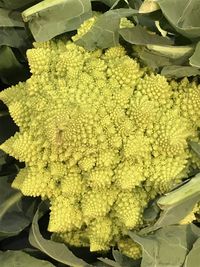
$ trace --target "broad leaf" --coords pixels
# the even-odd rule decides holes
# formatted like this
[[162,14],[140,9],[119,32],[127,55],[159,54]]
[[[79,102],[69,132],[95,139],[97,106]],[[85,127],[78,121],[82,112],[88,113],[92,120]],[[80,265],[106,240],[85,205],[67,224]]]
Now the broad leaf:
[[172,66],[167,66],[163,67],[162,72],[161,70],[161,75],[172,78],[178,78],[189,77],[193,76],[200,75],[200,70],[194,67],[190,66],[170,65]]
[[7,27],[0,27],[0,46],[6,45],[7,46],[19,48],[26,48],[31,47],[31,43],[28,35],[24,28],[20,27],[19,28]]
[[23,229],[29,225],[34,211],[35,202],[36,201],[29,198],[25,200],[25,204],[23,201],[23,197],[22,194],[18,191],[14,189],[12,189],[10,183],[8,183],[8,177],[1,177],[0,182],[0,239],[6,238],[7,237],[16,235],[22,231]]
[[158,230],[154,234],[150,234],[146,237],[140,236],[132,232],[129,233],[130,237],[136,242],[140,244],[143,252],[142,257],[141,267],[153,267],[157,266],[162,267],[170,266],[177,267],[182,267],[186,256],[188,252],[191,248],[193,244],[199,236],[200,232],[199,228],[192,224],[187,225],[175,226],[168,226]]
[[170,59],[165,56],[160,55],[155,52],[149,50],[144,46],[135,46],[134,49],[137,55],[137,57],[139,57],[143,63],[154,70],[158,70],[161,67],[171,65],[172,63],[171,59]]
[[197,202],[199,202],[200,198],[200,175],[198,174],[192,179],[187,183],[183,185],[177,189],[162,197],[157,201],[158,206],[163,210],[160,215],[160,216],[153,226],[150,226],[141,230],[140,233],[145,234],[143,233],[148,233],[152,231],[154,231],[162,227],[179,223],[182,219],[186,217],[192,210]]
[[132,44],[141,45],[147,45],[151,44],[158,45],[168,45],[173,43],[172,40],[168,39],[168,38],[157,35],[158,34],[148,32],[146,29],[139,25],[136,26],[132,28],[128,28],[120,29],[119,32],[123,39],[128,42]]
[[116,250],[113,249],[112,252],[113,257],[117,263],[121,265],[122,267],[126,266],[127,267],[140,267],[140,264],[141,260],[139,259],[140,260],[135,260],[122,254],[120,251]]
[[168,46],[162,45],[147,45],[147,47],[148,49],[157,53],[163,56],[165,56],[171,59],[178,59],[183,57],[188,58],[191,56],[194,51],[194,45],[182,46],[172,46],[166,45]]
[[64,244],[55,242],[50,240],[44,239],[40,232],[38,222],[38,220],[41,216],[45,208],[43,203],[42,203],[36,213],[32,222],[32,225],[29,237],[29,240],[32,246],[35,247],[55,260],[61,263],[69,265],[73,267],[89,267],[92,266],[88,264],[74,255]]
[[200,157],[200,144],[196,142],[192,141],[189,142],[189,143],[193,151]]
[[0,8],[0,46],[2,45],[6,45],[19,48],[20,47],[27,47],[31,45],[30,40],[29,42],[28,37],[23,20],[22,21],[21,13],[16,11],[7,10],[7,9]]
[[158,216],[160,212],[160,208],[157,206],[156,201],[155,199],[153,202],[149,204],[147,208],[145,209],[143,214],[143,218],[146,223],[151,223],[155,221]]
[[30,5],[34,5],[32,4],[42,1],[40,0],[16,0],[18,1],[14,0],[0,0],[0,7],[2,7],[8,9],[14,10],[16,9],[20,9],[26,7],[28,7]]
[[45,41],[49,40],[58,35],[70,31],[75,30],[79,27],[82,22],[92,16],[91,5],[90,0],[51,0],[47,1],[43,1],[37,4],[26,10],[22,14],[23,18],[25,22],[28,22],[29,27],[36,41]]
[[22,27],[23,29],[24,25],[24,24],[22,20],[20,12],[13,12],[9,10],[1,8],[0,9],[0,27]]
[[192,249],[187,256],[183,267],[198,267],[198,266],[200,262],[200,239],[199,237],[193,245],[193,248]]
[[110,10],[103,14],[104,15],[99,16],[97,20],[88,32],[75,42],[77,43],[77,44],[82,46],[89,50],[94,50],[97,48],[102,48],[102,49],[118,45],[119,43],[119,32],[118,34],[120,20],[121,18],[130,16],[136,13],[137,13],[137,11],[133,9],[128,9],[122,8],[120,9]]
[[200,36],[200,25],[199,14],[200,4],[199,0],[175,0],[177,1],[171,0],[156,0],[159,5],[164,15],[177,31],[183,35],[189,38],[199,38]]
[[194,54],[190,57],[189,62],[190,60],[190,65],[194,66],[195,67],[200,68],[200,42],[198,42],[198,45],[197,43],[196,48]]
[[117,267],[123,267],[123,266],[116,262],[108,258],[99,257],[98,259],[104,263],[108,266]]
[[33,267],[53,267],[55,266],[51,263],[47,261],[37,259],[33,257],[32,257],[24,252],[20,251],[11,251],[1,252],[0,250],[0,259],[1,267],[6,267],[10,266],[17,267],[28,267],[26,266]]
[[161,209],[164,209],[173,205],[178,205],[176,204],[182,203],[193,198],[197,196],[200,196],[200,174],[197,174],[196,176],[191,179],[188,183],[182,185],[182,186],[175,190],[171,192],[160,198],[157,202],[157,203]]
[[3,46],[1,47],[0,48],[0,79],[6,84],[11,85],[15,84],[20,81],[24,81],[28,78],[29,74],[28,69],[21,64],[17,59],[11,48],[7,46]]

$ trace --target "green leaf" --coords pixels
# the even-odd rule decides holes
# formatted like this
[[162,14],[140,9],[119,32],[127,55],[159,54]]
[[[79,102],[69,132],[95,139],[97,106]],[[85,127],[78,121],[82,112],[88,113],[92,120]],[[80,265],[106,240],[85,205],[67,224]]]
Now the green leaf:
[[31,47],[31,43],[27,34],[27,33],[24,28],[3,27],[0,27],[0,46],[6,45],[7,46],[19,48],[24,48]]
[[151,203],[149,205],[144,211],[143,216],[144,221],[147,223],[151,223],[155,221],[158,216],[160,212],[160,210],[156,203],[156,200]]
[[120,264],[120,266],[125,267],[123,266],[130,267],[140,267],[140,258],[139,260],[135,260],[122,254],[120,251],[116,250],[113,249],[112,252],[113,257],[118,264]]
[[46,0],[37,4],[26,10],[22,14],[23,18],[25,22],[28,22],[29,27],[36,41],[47,41],[60,34],[77,29],[83,21],[91,17],[92,16],[91,5],[90,0]]
[[30,6],[29,5],[40,1],[42,0],[16,0],[18,1],[14,0],[0,0],[0,7],[2,7],[7,9],[11,9],[13,10],[22,8],[26,6]]
[[170,59],[164,56],[162,56],[154,52],[149,50],[144,46],[135,46],[134,49],[137,55],[141,60],[144,64],[148,66],[154,70],[158,70],[158,68],[169,65],[173,64],[172,63]]
[[193,244],[199,236],[200,232],[199,228],[192,224],[187,225],[175,226],[168,226],[158,230],[154,233],[147,236],[146,237],[140,236],[132,232],[129,232],[130,237],[136,242],[140,244],[143,252],[142,257],[141,267],[153,267],[157,266],[162,267],[182,267],[186,256],[188,252],[191,248]]
[[200,157],[200,144],[196,142],[190,141],[189,143],[193,151]]
[[145,234],[158,229],[162,227],[179,223],[183,218],[184,218],[191,212],[195,205],[200,199],[200,174],[198,174],[192,179],[187,183],[183,185],[177,189],[158,199],[157,203],[159,207],[163,210],[160,215],[160,216],[153,226],[150,226],[145,228],[140,231],[141,234]]
[[170,206],[179,204],[184,202],[190,199],[192,199],[199,195],[200,198],[200,174],[198,174],[187,183],[183,185],[177,189],[171,192],[160,198],[157,202],[157,203],[161,209],[165,209],[166,207],[170,207]]
[[17,267],[28,267],[26,266],[33,267],[52,267],[54,266],[52,263],[42,260],[37,259],[33,257],[32,257],[24,252],[20,251],[7,251],[5,252],[0,252],[0,257],[1,267],[6,267],[10,266]]
[[199,237],[193,245],[193,247],[191,251],[189,252],[187,256],[183,267],[198,267],[200,260],[200,239]]
[[194,47],[193,45],[183,46],[175,46],[153,45],[147,45],[147,47],[148,49],[157,53],[163,56],[165,56],[172,59],[178,59],[184,57],[188,58],[194,51]]
[[89,267],[92,265],[90,265],[81,259],[80,259],[73,254],[64,244],[55,242],[50,240],[44,239],[41,234],[39,228],[38,221],[45,209],[44,204],[43,202],[39,207],[36,213],[32,222],[32,225],[29,237],[29,240],[32,246],[35,247],[55,260],[61,263],[69,265],[73,267]]
[[149,13],[159,10],[160,8],[156,1],[157,0],[145,0],[140,7],[139,12],[140,13]]
[[194,67],[200,68],[200,42],[198,42],[196,46],[194,54],[191,56],[189,60],[191,66],[192,65]]
[[[23,203],[22,196],[21,192],[11,188],[10,184],[8,182],[8,178],[10,177],[4,176],[6,177],[1,177],[0,182],[0,239],[2,239],[6,237],[17,235],[19,233],[26,227],[30,224],[31,218],[31,214],[27,215],[25,210],[23,208]],[[31,212],[34,201],[32,199],[26,203],[26,209],[30,212]]]
[[110,10],[99,16],[97,20],[88,32],[75,42],[76,43],[82,46],[88,50],[94,50],[97,48],[102,48],[102,49],[118,45],[119,41],[119,32],[118,34],[120,20],[121,18],[130,16],[139,12],[133,9],[126,8],[122,8],[120,9]]
[[15,84],[20,81],[23,81],[27,79],[29,74],[28,69],[23,66],[17,59],[11,48],[7,46],[4,46],[0,47],[0,78],[5,84],[9,84],[10,85]]
[[0,8],[0,46],[2,45],[6,45],[19,48],[20,47],[29,47],[31,44],[29,39],[28,41],[28,35],[25,29],[25,26],[21,16],[21,13],[16,11],[7,10],[7,9]]
[[199,13],[200,7],[199,0],[175,0],[177,1],[171,0],[156,0],[159,5],[164,15],[174,28],[180,33],[184,36],[188,37],[189,38],[199,38],[200,34],[200,28]]
[[139,25],[136,26],[132,28],[128,28],[120,29],[119,32],[123,39],[128,42],[132,44],[141,45],[147,45],[151,44],[156,45],[168,45],[173,43],[172,40],[168,39],[168,38],[157,35],[158,34],[148,32],[146,29]]
[[12,12],[12,11],[1,8],[0,9],[0,27],[22,27],[23,29],[24,25],[20,12]]
[[200,70],[194,67],[190,66],[172,65],[171,66],[167,66],[163,67],[162,72],[161,70],[161,75],[172,78],[178,78],[189,77],[193,76],[200,75]]
[[98,259],[106,264],[106,266],[119,267],[139,267],[140,265],[140,260],[133,260],[133,259],[126,256],[122,254],[117,250],[114,250],[113,248],[112,253],[114,260],[112,260],[108,258],[104,258],[102,257],[98,258]]
[[123,267],[123,266],[116,262],[108,258],[99,257],[98,259],[103,262],[109,266],[116,267]]

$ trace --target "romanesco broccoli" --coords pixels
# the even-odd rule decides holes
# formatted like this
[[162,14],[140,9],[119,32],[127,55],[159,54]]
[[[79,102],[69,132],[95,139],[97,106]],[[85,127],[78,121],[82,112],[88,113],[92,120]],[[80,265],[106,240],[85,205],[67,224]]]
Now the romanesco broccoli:
[[[13,187],[20,189],[25,196],[39,196],[50,200],[50,211],[49,231],[54,232],[55,238],[60,239],[69,244],[79,246],[90,246],[91,251],[104,251],[117,244],[126,253],[134,257],[138,256],[140,249],[131,241],[125,242],[128,230],[142,228],[143,220],[142,214],[150,199],[169,190],[181,180],[185,173],[191,156],[186,139],[195,137],[200,124],[199,117],[200,87],[195,84],[186,83],[186,86],[174,83],[169,83],[162,75],[148,74],[139,65],[136,60],[128,56],[125,49],[121,46],[113,47],[104,51],[100,50],[90,52],[70,41],[57,40],[43,43],[35,43],[35,48],[28,50],[27,55],[32,76],[25,82],[9,88],[0,93],[0,97],[8,106],[11,116],[21,130],[0,146],[0,148],[20,161],[25,162],[26,167],[20,171],[13,183]],[[79,35],[84,34],[84,30],[80,29]]]

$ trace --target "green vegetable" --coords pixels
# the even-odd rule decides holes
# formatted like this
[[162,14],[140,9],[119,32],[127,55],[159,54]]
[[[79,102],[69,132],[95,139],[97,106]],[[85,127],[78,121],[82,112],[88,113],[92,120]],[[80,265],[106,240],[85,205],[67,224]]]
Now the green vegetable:
[[[185,79],[178,83],[174,81],[168,82],[166,78],[160,75],[148,72],[140,67],[136,60],[127,55],[125,48],[121,46],[112,47],[105,50],[98,49],[92,52],[84,49],[71,41],[59,40],[40,43],[35,43],[35,48],[28,50],[27,55],[32,77],[25,82],[9,88],[0,93],[0,98],[6,104],[13,119],[20,129],[15,135],[2,144],[0,148],[17,159],[26,163],[26,167],[19,172],[12,185],[28,196],[40,196],[44,199],[50,199],[50,218],[48,230],[55,233],[54,238],[75,246],[90,246],[90,251],[105,251],[116,244],[126,254],[131,257],[136,258],[140,256],[140,250],[136,244],[127,237],[129,230],[136,230],[143,227],[143,212],[149,201],[159,195],[167,192],[177,184],[188,174],[192,157],[187,140],[198,136],[197,130],[200,125],[200,113],[199,109],[200,97],[199,88],[196,83],[190,83]],[[73,38],[76,42],[80,37],[80,31]]]

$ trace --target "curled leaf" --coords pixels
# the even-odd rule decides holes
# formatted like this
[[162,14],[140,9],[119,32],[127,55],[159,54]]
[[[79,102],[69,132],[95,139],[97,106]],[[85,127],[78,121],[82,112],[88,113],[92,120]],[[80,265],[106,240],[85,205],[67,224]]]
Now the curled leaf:
[[120,29],[119,32],[123,39],[128,42],[132,44],[141,45],[151,45],[149,44],[156,45],[168,45],[173,43],[172,40],[169,39],[158,35],[157,34],[148,32],[147,30],[140,25],[138,25],[132,28],[128,28]]
[[32,222],[32,225],[29,237],[29,240],[32,246],[36,247],[38,249],[52,258],[61,263],[68,265],[72,267],[89,267],[92,265],[90,265],[81,259],[75,256],[64,244],[45,239],[41,234],[39,228],[38,221],[41,216],[46,209],[46,206],[42,202],[36,213]]
[[177,1],[171,0],[157,0],[157,2],[161,9],[164,15],[177,32],[181,33],[184,36],[188,38],[199,38],[200,34],[200,30],[199,11],[200,5],[199,0],[175,0]]
[[[189,251],[194,243],[200,235],[200,231],[198,227],[192,224],[188,224],[190,225],[168,226],[158,230],[152,234],[145,236],[138,235],[132,232],[129,232],[129,236],[136,242],[141,245],[142,249],[142,258],[141,267],[153,267],[157,266],[162,267],[170,266],[177,267],[182,267],[186,257]],[[190,267],[194,267],[194,265]]]
[[20,251],[7,251],[5,252],[0,252],[0,257],[1,267],[15,266],[24,267],[28,267],[26,266],[33,267],[54,267],[54,265],[52,263],[42,260],[37,259],[29,255],[24,252]]
[[1,239],[19,234],[23,229],[29,225],[32,218],[32,215],[34,211],[35,200],[30,199],[28,198],[24,203],[24,200],[21,193],[20,192],[16,190],[11,188],[10,183],[8,183],[8,178],[10,177],[4,176],[6,177],[1,177],[0,182],[0,239]]
[[77,29],[83,21],[87,19],[92,16],[91,5],[90,0],[50,0],[48,1],[43,1],[29,8],[22,13],[23,18],[25,22],[28,22],[29,27],[36,41],[46,41],[60,34]]
[[110,10],[99,16],[94,24],[88,32],[75,42],[77,43],[77,44],[82,46],[89,50],[94,50],[97,48],[102,48],[102,49],[118,45],[119,43],[119,27],[120,19],[124,17],[130,16],[136,13],[137,13],[137,11],[133,9],[126,8],[122,8],[120,9]]

